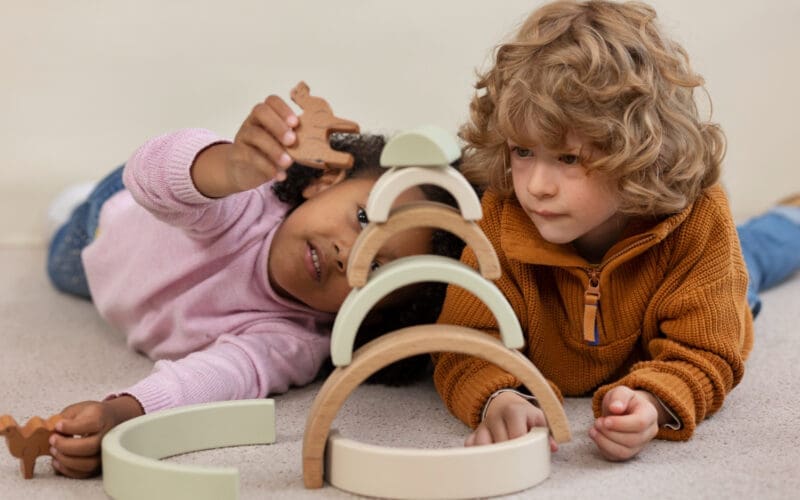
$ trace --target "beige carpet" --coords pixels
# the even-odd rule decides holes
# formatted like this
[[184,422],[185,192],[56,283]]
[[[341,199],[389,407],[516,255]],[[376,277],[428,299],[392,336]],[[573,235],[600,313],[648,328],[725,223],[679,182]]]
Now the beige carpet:
[[[800,489],[800,367],[800,275],[764,295],[763,313],[756,322],[756,343],[743,384],[736,388],[719,414],[700,426],[693,440],[683,443],[655,442],[639,457],[625,464],[608,463],[599,457],[586,433],[592,419],[588,399],[567,399],[566,410],[575,439],[553,456],[551,475],[543,484],[508,498],[760,498],[796,498]],[[41,249],[0,248],[0,414],[8,413],[23,422],[33,415],[49,416],[72,402],[97,398],[148,373],[152,362],[126,349],[123,337],[103,323],[88,303],[55,293],[48,284],[43,269],[44,253]],[[346,436],[377,444],[420,447],[459,446],[468,430],[443,409],[429,382],[408,388],[398,389],[363,385],[348,401],[333,424]],[[183,463],[236,466],[241,472],[241,498],[351,498],[347,494],[327,485],[323,490],[305,490],[302,485],[300,452],[305,418],[318,384],[276,397],[278,443],[270,446],[234,448],[201,452],[171,459]],[[22,480],[17,463],[2,447],[0,451],[0,499],[85,499],[106,498],[100,478],[78,481],[54,475],[48,459],[39,458],[34,480]]]

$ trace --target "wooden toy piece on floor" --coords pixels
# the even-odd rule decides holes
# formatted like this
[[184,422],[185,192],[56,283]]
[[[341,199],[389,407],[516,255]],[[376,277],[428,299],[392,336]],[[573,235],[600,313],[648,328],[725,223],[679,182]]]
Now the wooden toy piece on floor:
[[9,415],[0,415],[0,435],[5,435],[8,448],[12,456],[19,458],[21,473],[26,480],[33,477],[36,458],[40,456],[50,455],[49,437],[53,434],[55,425],[62,417],[59,413],[45,420],[40,417],[35,416],[28,420],[24,427],[20,428],[15,420]]
[[117,500],[132,500],[145,498],[151,500],[234,500],[239,497],[239,476],[238,469],[178,464],[159,460],[166,457],[213,448],[274,443],[276,438],[274,399],[250,399],[199,404],[165,410],[137,417],[117,426],[106,435],[102,442],[103,486],[107,494]]
[[360,233],[352,247],[348,260],[347,275],[349,284],[353,287],[363,287],[366,283],[371,269],[371,265],[380,249],[388,239],[397,234],[418,227],[426,227],[445,230],[459,237],[472,249],[476,256],[482,277],[493,280],[501,278],[501,270],[497,256],[489,240],[475,222],[465,220],[456,208],[432,201],[423,201],[402,205],[391,212],[391,217],[383,224],[370,224]]
[[445,449],[389,448],[348,439],[332,430],[325,449],[325,477],[329,483],[340,489],[368,497],[414,499],[442,499],[481,498],[514,493],[527,489],[545,480],[550,474],[550,454],[547,427],[534,427],[526,434],[520,437],[491,445]]
[[399,195],[411,187],[426,184],[435,185],[445,190],[454,197],[458,204],[462,217],[467,220],[474,221],[481,219],[482,211],[478,197],[464,176],[454,168],[449,166],[427,167],[394,167],[380,177],[371,190],[367,203],[366,209],[368,217],[371,222],[387,222],[392,204]]
[[294,144],[287,148],[289,155],[299,164],[322,169],[330,168],[347,169],[352,167],[354,159],[350,154],[334,150],[330,147],[329,138],[333,132],[358,133],[360,129],[357,123],[334,116],[332,109],[324,99],[311,95],[308,85],[301,81],[290,93],[291,99],[304,111],[299,116],[299,125],[295,128],[296,140]]
[[[462,459],[466,455],[505,450],[492,456],[502,467],[511,466],[513,458],[503,443],[470,448],[435,450],[433,458],[443,463],[436,470],[453,472],[446,477],[440,476],[438,481],[412,484],[419,479],[411,470],[383,470],[383,474],[406,474],[406,485],[393,491],[371,491],[371,482],[355,469],[363,465],[365,452],[374,455],[394,455],[393,448],[387,448],[346,455],[355,459],[349,463],[340,461],[335,464],[324,464],[324,455],[332,423],[349,395],[372,374],[395,361],[417,354],[435,352],[455,352],[478,357],[496,365],[514,376],[536,396],[555,442],[564,443],[571,439],[569,427],[563,408],[553,390],[535,366],[520,352],[508,348],[499,340],[476,330],[455,325],[433,324],[404,328],[382,336],[366,344],[356,351],[351,364],[336,368],[322,386],[311,407],[306,425],[303,448],[303,467],[304,483],[307,488],[322,488],[324,471],[331,466],[339,467],[338,477],[355,479],[357,492],[369,496],[387,496],[395,498],[455,498],[474,497],[479,490],[478,496],[493,496],[527,488],[544,479],[549,471],[549,448],[546,439],[530,442],[531,447],[541,447],[532,453],[540,458],[536,463],[524,462],[516,465],[513,482],[505,482],[509,475],[501,474],[499,481],[486,474],[488,463],[476,469],[476,461]],[[429,459],[427,452],[405,453],[411,459],[406,463],[412,468],[415,457]],[[463,465],[468,466],[470,470],[458,470],[458,466],[445,465],[451,459]],[[471,485],[465,491],[464,484]]]
[[358,327],[375,305],[384,297],[395,290],[411,284],[429,281],[453,284],[470,291],[483,302],[496,319],[502,343],[509,349],[521,349],[524,345],[524,339],[519,323],[513,309],[498,288],[470,267],[454,259],[437,255],[419,255],[400,258],[386,264],[373,273],[364,287],[351,290],[339,310],[331,332],[331,360],[335,366],[345,366],[351,362],[355,337]]

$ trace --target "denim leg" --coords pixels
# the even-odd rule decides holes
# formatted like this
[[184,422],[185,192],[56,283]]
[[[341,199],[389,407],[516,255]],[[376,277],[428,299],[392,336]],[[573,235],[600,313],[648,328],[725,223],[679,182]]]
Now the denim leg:
[[47,265],[47,273],[53,286],[58,290],[85,298],[91,298],[81,257],[81,253],[84,247],[88,245],[91,240],[85,229],[88,210],[88,202],[84,202],[73,211],[68,221],[58,229],[49,246]]
[[99,215],[103,204],[113,195],[124,188],[122,181],[122,171],[123,167],[119,167],[100,182],[90,194],[87,200],[74,209],[68,221],[57,231],[50,244],[47,263],[47,273],[54,287],[61,291],[85,298],[91,299],[90,293],[81,256],[82,250],[94,239],[99,221]]
[[749,275],[748,301],[754,316],[760,311],[761,303],[758,293],[773,286],[788,278],[800,268],[800,218],[800,208],[792,207],[778,207],[762,215],[755,217],[739,227],[738,232],[744,258]]

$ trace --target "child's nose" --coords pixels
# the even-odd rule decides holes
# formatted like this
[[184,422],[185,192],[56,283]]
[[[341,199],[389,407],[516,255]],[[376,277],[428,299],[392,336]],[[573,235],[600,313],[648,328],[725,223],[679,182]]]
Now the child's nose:
[[347,267],[347,263],[349,256],[349,247],[341,243],[334,243],[335,258],[337,267],[342,273],[346,272]]
[[531,169],[531,173],[527,185],[528,192],[533,196],[538,198],[551,197],[557,192],[557,184],[553,177],[550,166],[542,162],[538,162],[538,164]]

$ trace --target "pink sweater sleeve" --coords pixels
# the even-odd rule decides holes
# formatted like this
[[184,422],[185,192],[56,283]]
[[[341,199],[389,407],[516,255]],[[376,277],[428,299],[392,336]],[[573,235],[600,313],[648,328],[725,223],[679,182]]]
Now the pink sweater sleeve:
[[220,199],[207,198],[196,189],[191,178],[191,168],[197,155],[209,146],[229,141],[208,130],[200,129],[184,129],[151,139],[134,152],[126,164],[123,174],[124,183],[136,202],[164,222],[184,229],[195,237],[212,237],[225,231],[245,208],[252,192],[239,193]]
[[272,394],[286,392],[291,386],[301,386],[312,382],[329,353],[330,337],[289,322],[271,322],[267,325],[256,325],[246,333],[238,335],[222,335],[212,346],[175,361],[161,360],[156,363],[151,374],[134,385],[119,393],[132,395],[140,402],[146,413],[168,408],[207,402],[259,398]]

